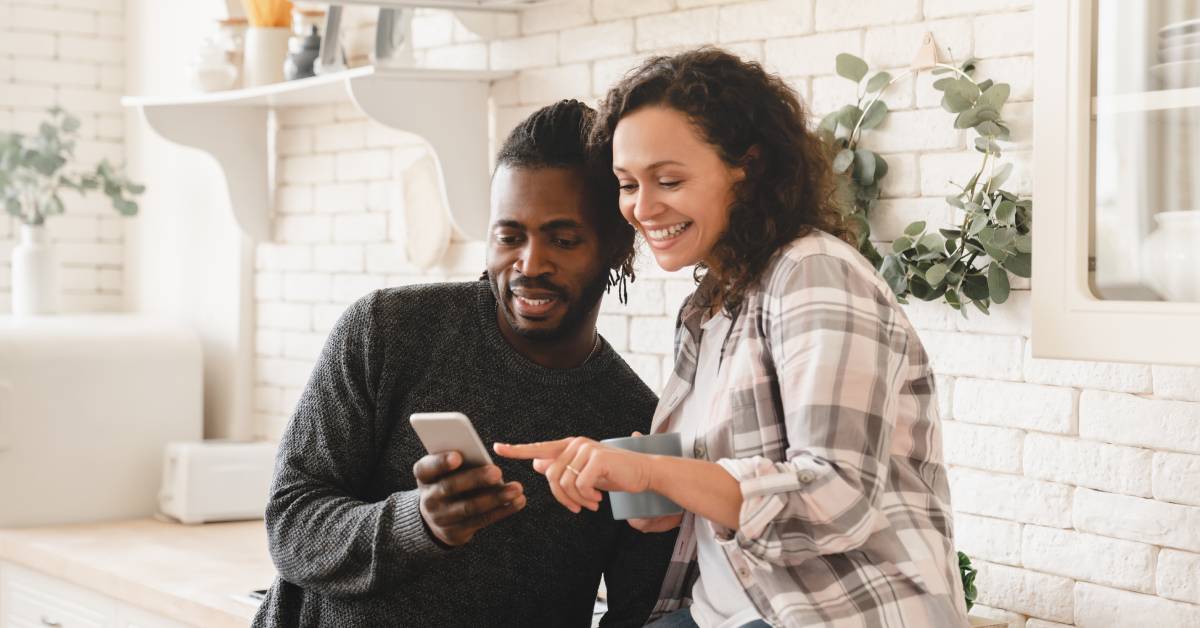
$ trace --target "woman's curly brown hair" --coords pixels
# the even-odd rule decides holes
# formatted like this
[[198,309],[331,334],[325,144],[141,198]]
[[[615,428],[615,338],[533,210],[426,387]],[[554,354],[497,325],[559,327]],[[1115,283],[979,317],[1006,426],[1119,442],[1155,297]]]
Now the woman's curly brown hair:
[[[808,126],[808,111],[797,96],[779,77],[767,73],[759,64],[744,61],[720,48],[706,47],[673,55],[649,58],[610,89],[602,102],[591,140],[610,161],[613,134],[621,118],[645,106],[667,106],[683,113],[728,166],[745,168],[746,178],[735,187],[728,227],[715,244],[711,259],[722,305],[729,312],[736,312],[747,291],[759,281],[773,254],[788,243],[817,229],[849,239],[834,202],[835,183],[826,148]],[[697,279],[706,268],[703,262],[697,265]]]

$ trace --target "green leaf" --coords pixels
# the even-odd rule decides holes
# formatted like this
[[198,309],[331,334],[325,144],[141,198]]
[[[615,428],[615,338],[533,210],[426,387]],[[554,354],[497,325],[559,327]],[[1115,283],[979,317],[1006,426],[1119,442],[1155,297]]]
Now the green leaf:
[[80,127],[80,122],[78,118],[69,115],[63,120],[62,127],[63,131],[70,133],[76,132]]
[[875,179],[878,181],[884,178],[888,172],[889,167],[887,161],[882,156],[877,153],[873,153],[876,164],[875,167]]
[[877,100],[869,106],[863,116],[861,124],[861,129],[871,129],[879,126],[888,112],[888,108],[885,102],[881,100]]
[[987,121],[983,121],[974,126],[978,134],[984,137],[999,137],[1003,132],[1000,127],[995,122]]
[[818,126],[819,129],[824,129],[831,132],[836,131],[836,129],[841,111],[839,110],[824,116]]
[[837,56],[835,61],[837,74],[852,81],[857,82],[861,81],[868,71],[868,67],[865,61],[858,57],[847,53],[842,53]]
[[1032,236],[1028,234],[1024,234],[1017,237],[1014,242],[1014,246],[1019,253],[1031,253],[1032,249]]
[[980,122],[978,115],[977,109],[971,108],[958,114],[954,122],[954,127],[958,129],[964,129],[973,127]]
[[884,71],[876,74],[867,82],[866,87],[867,92],[874,92],[883,88],[891,81],[892,77],[888,72]]
[[959,113],[968,109],[972,106],[971,101],[967,99],[960,94],[956,92],[951,88],[946,90],[941,103],[943,108],[950,113]]
[[868,186],[874,183],[876,174],[875,169],[876,162],[872,151],[865,149],[856,149],[854,163],[855,167],[855,177],[861,185]]
[[1031,277],[1031,253],[1023,252],[1012,256],[1005,260],[1002,265],[1005,269],[1020,277],[1027,278]]
[[993,190],[999,188],[1010,176],[1013,170],[1013,163],[1006,163],[992,176],[988,183],[988,187]]
[[855,154],[853,150],[847,148],[840,151],[833,161],[832,167],[837,174],[845,173],[852,163],[853,163]]
[[987,281],[991,300],[995,303],[1003,303],[1008,299],[1010,290],[1009,282],[1007,272],[998,264],[990,264],[988,272]]
[[853,129],[857,124],[863,113],[861,109],[854,105],[846,105],[839,111],[839,120],[840,124],[848,129]]
[[1015,217],[1016,208],[1015,204],[1010,201],[1005,200],[998,204],[994,211],[995,220],[999,223],[1005,225],[1014,225]]
[[[953,77],[945,77],[935,81],[932,85],[933,88],[939,91],[943,91],[949,87],[956,79]],[[933,73],[937,73],[936,71]]]
[[936,263],[926,272],[925,276],[926,280],[931,286],[935,286],[943,282],[950,269],[944,264],[940,263]]
[[918,221],[909,224],[904,230],[904,234],[908,236],[915,237],[919,236],[926,228],[926,221]]
[[1010,86],[1005,83],[999,83],[990,86],[979,96],[978,103],[979,106],[999,111],[1008,98],[1010,93]]
[[968,275],[963,282],[963,294],[973,300],[980,300],[989,298],[989,289],[987,279],[981,275]]
[[974,143],[975,147],[979,152],[990,153],[997,155],[1000,153],[999,147],[992,141],[985,137],[976,137]]
[[880,272],[889,286],[896,295],[901,296],[907,291],[907,279],[902,264],[895,255],[890,255],[885,257],[880,267]]
[[944,247],[944,240],[940,234],[936,233],[927,233],[921,237],[917,243],[919,247],[923,248],[928,251],[941,252]]
[[979,82],[979,87],[982,93],[987,91],[986,90],[990,88],[994,83],[993,79],[988,79],[983,81]]
[[892,249],[895,254],[900,254],[912,247],[913,243],[912,239],[908,237],[900,237],[893,242]]

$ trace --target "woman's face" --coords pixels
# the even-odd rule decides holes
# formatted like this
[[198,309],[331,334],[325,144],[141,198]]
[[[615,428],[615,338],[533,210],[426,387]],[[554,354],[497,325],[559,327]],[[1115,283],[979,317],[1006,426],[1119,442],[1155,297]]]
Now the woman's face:
[[623,215],[646,239],[660,267],[671,272],[708,259],[713,247],[727,227],[734,196],[733,186],[744,178],[743,168],[730,168],[720,157],[715,147],[706,142],[683,112],[664,106],[648,106],[636,110],[620,120],[613,135],[613,168],[620,185],[620,209]]

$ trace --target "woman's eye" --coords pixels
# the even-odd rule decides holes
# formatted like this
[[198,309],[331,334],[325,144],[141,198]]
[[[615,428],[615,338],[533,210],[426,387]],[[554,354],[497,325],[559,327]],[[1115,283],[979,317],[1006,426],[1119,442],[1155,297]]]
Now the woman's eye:
[[659,185],[663,187],[668,189],[673,188],[678,186],[682,181],[676,180],[660,180]]
[[622,193],[630,193],[637,189],[637,185],[632,183],[628,184],[623,184],[618,187]]

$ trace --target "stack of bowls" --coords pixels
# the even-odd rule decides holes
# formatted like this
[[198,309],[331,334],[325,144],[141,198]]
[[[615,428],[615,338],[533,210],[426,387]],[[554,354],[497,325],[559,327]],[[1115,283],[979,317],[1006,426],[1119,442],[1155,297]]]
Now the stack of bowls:
[[1150,68],[1151,72],[1157,79],[1160,88],[1172,89],[1200,86],[1200,19],[1189,19],[1168,24],[1159,30],[1158,63]]

